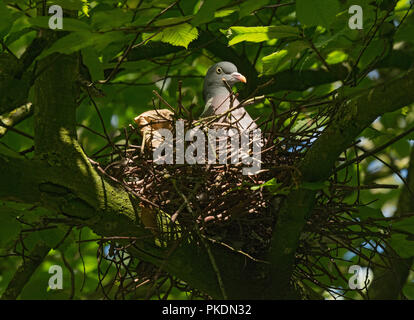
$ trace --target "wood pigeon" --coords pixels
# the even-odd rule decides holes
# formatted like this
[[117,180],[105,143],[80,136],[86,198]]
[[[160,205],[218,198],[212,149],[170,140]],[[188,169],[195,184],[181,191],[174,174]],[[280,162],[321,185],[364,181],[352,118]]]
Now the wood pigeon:
[[[233,94],[229,90],[235,83],[240,82],[246,83],[246,78],[238,72],[237,68],[232,62],[222,61],[209,68],[204,81],[203,94],[206,105],[201,117],[223,114],[231,108],[236,107],[240,102],[230,94]],[[243,106],[234,110],[226,116],[220,118],[217,122],[228,123],[241,131],[257,129],[257,125],[247,112]],[[227,82],[228,86],[224,83]],[[231,102],[233,98],[233,104]]]

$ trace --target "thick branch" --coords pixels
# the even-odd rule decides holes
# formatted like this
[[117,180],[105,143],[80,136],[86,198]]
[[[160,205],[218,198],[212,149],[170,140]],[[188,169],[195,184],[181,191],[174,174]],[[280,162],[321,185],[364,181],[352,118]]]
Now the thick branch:
[[43,242],[38,242],[32,250],[27,258],[22,263],[17,270],[13,276],[1,298],[3,300],[13,300],[17,299],[20,294],[25,286],[29,281],[31,277],[43,261],[47,255],[51,248]]
[[[387,264],[391,267],[388,269],[374,268],[374,280],[368,291],[370,299],[385,300],[398,299],[407,280],[411,267],[413,263],[414,257],[405,259],[400,257],[390,249],[386,248],[387,253],[389,257]],[[405,213],[414,212],[414,199],[406,186],[404,185],[399,198],[396,214],[398,216],[404,216]],[[407,184],[410,190],[414,190],[414,146],[411,151],[410,162],[408,170]]]
[[412,103],[414,100],[414,91],[409,89],[414,86],[414,70],[410,70],[407,74],[399,79],[382,84],[371,89],[367,92],[351,101],[338,112],[330,125],[326,129],[319,139],[315,143],[306,155],[301,166],[304,181],[312,182],[325,180],[330,174],[335,162],[340,154],[351,144],[361,131],[367,127],[378,117],[388,112],[392,112]]
[[[131,253],[143,260],[151,262],[181,279],[216,298],[222,298],[216,275],[206,252],[193,243],[185,241],[169,248],[160,248],[155,245],[151,233],[141,225],[138,218],[139,212],[135,211],[128,194],[124,190],[116,188],[101,178],[81,156],[81,150],[79,150],[79,157],[72,160],[79,165],[77,170],[71,167],[57,166],[50,166],[45,160],[30,160],[0,156],[0,199],[33,203],[43,206],[72,219],[73,223],[80,223],[91,228],[96,233],[103,236],[122,236],[135,237],[143,240],[137,240],[135,247],[131,248]],[[211,249],[223,279],[228,296],[233,299],[259,297],[260,289],[264,284],[254,278],[260,278],[253,267],[256,262],[250,261],[243,256],[218,245],[211,244]],[[245,279],[242,284],[239,279]]]
[[22,105],[27,103],[28,94],[32,83],[33,73],[28,71],[33,62],[43,49],[53,42],[55,38],[48,39],[42,38],[35,38],[23,54],[19,60],[10,54],[6,53],[0,53],[0,115],[11,111]]
[[0,54],[0,115],[8,112],[26,103],[30,87],[30,74],[23,72],[23,63],[12,55],[4,52]]
[[4,115],[0,115],[0,138],[6,134],[8,130],[7,127],[2,126],[2,124],[6,125],[7,126],[12,127],[29,117],[33,114],[33,108],[31,103],[28,103]]
[[38,62],[39,68],[45,71],[36,79],[34,86],[34,103],[37,107],[34,114],[35,118],[35,151],[37,156],[41,155],[62,153],[66,150],[71,148],[71,143],[76,137],[76,98],[78,95],[78,86],[77,79],[79,64],[78,59],[76,55],[61,55],[55,54]]
[[[248,80],[247,87],[241,92],[241,96],[245,96],[244,92],[252,92],[256,89],[258,85],[266,83],[271,79],[274,79],[273,83],[269,86],[264,87],[261,91],[257,92],[258,95],[263,94],[268,94],[286,90],[299,91],[303,91],[311,87],[343,80],[348,76],[349,70],[342,64],[338,64],[330,65],[331,72],[323,69],[311,70],[290,70],[282,71],[276,74],[259,78],[257,72],[250,62],[243,55],[239,55],[237,51],[223,42],[217,40],[216,36],[206,31],[200,31],[200,37],[190,44],[189,49],[194,52],[204,48],[221,60],[225,60],[233,62],[239,67],[239,71],[246,75]],[[143,60],[183,51],[183,48],[159,42],[151,42],[146,45],[138,47],[129,54],[128,59],[131,61]],[[400,50],[395,50],[373,67],[378,68],[398,68],[404,70],[409,69],[412,65],[413,55],[410,51]]]
[[[185,241],[175,247],[161,248],[155,246],[151,233],[140,224],[138,217],[139,213],[133,205],[127,192],[110,184],[97,174],[78,144],[75,135],[76,88],[74,88],[78,63],[76,56],[56,55],[50,60],[54,62],[49,65],[49,60],[43,60],[38,63],[45,70],[35,83],[35,131],[36,159],[30,160],[0,156],[0,199],[5,199],[39,204],[59,214],[69,217],[75,222],[88,226],[98,234],[104,236],[127,236],[139,239],[131,250],[139,258],[153,263],[212,296],[220,298],[221,292],[214,269],[207,254],[195,244],[189,244]],[[235,298],[250,297],[259,292],[257,281],[247,281],[242,285],[247,289],[243,291],[239,279],[247,279],[252,273],[247,273],[250,264],[245,262],[245,257],[217,245],[212,245],[211,249],[222,277],[226,279],[224,284],[229,297]]]
[[[414,102],[414,91],[410,89],[414,86],[414,70],[412,70],[401,78],[383,85],[377,86],[344,106],[337,114],[329,126],[306,154],[300,168],[302,175],[302,181],[311,182],[324,181],[329,177],[339,156],[355,139],[362,130],[368,126],[378,117],[387,112],[391,112]],[[274,267],[271,271],[271,283],[272,291],[281,293],[283,297],[287,297],[283,293],[288,291],[290,280],[294,265],[295,254],[298,244],[299,238],[307,217],[313,208],[316,191],[300,188],[290,193],[282,206],[272,240],[272,247],[269,255],[269,259]]]

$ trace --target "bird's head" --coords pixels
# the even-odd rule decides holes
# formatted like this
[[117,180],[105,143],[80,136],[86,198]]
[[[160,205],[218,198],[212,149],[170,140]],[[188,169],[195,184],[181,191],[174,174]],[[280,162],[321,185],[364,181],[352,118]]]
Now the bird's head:
[[230,62],[224,61],[215,64],[208,69],[204,82],[204,96],[208,95],[209,91],[214,90],[221,87],[226,88],[224,81],[227,82],[231,88],[235,83],[240,82],[246,83],[247,81],[243,75],[239,73],[236,66]]

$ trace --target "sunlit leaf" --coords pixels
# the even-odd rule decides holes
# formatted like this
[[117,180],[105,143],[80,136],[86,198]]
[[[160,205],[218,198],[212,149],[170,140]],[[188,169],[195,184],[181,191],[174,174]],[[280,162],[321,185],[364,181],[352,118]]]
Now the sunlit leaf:
[[183,23],[172,27],[168,27],[157,33],[145,34],[143,36],[143,40],[147,39],[149,41],[160,41],[165,42],[171,44],[175,46],[182,46],[187,48],[190,43],[198,37],[198,32],[196,28],[191,25],[187,23]]
[[302,182],[301,185],[302,188],[310,190],[319,190],[324,188],[327,186],[329,186],[329,182],[324,181],[322,182]]
[[308,0],[296,0],[296,14],[299,21],[303,24],[309,26],[314,26],[319,25],[328,27],[335,19],[336,15],[339,10],[339,2],[337,1],[315,0],[310,1]]
[[4,2],[1,1],[0,4],[0,18],[1,16],[0,23],[0,38],[2,38],[2,35],[8,32],[12,25],[12,14],[10,10],[5,6]]
[[[64,18],[63,21],[63,29],[57,29],[55,30],[68,31],[87,31],[91,30],[91,27],[86,23],[82,21],[76,19],[68,18]],[[40,27],[45,29],[49,28],[49,21],[50,17],[43,16],[39,16],[37,17],[33,17],[28,19],[29,22],[31,26]]]
[[414,237],[403,234],[397,233],[399,234],[393,234],[389,242],[391,246],[401,258],[409,258],[414,256]]
[[197,26],[204,23],[208,22],[214,19],[214,15],[217,10],[221,7],[225,6],[228,2],[231,2],[229,0],[219,1],[210,1],[204,0],[202,5],[192,21],[191,20],[192,25]]
[[153,23],[154,26],[163,27],[176,25],[185,22],[189,21],[194,16],[184,16],[182,17],[175,17],[162,19],[158,20]]
[[40,59],[49,55],[53,53],[59,52],[60,53],[69,54],[90,46],[94,46],[96,48],[103,48],[112,42],[122,40],[123,35],[114,36],[116,33],[109,32],[104,34],[87,32],[73,32],[68,35],[58,40],[48,49],[43,52],[37,59]]
[[81,0],[54,0],[53,3],[53,4],[58,5],[65,9],[72,10],[82,10],[83,6],[83,1]]
[[364,219],[373,218],[371,219],[380,218],[384,218],[384,216],[382,213],[381,209],[374,208],[367,206],[362,206],[358,208],[358,216],[360,219]]
[[230,46],[244,41],[251,42],[261,42],[273,39],[285,38],[290,37],[298,37],[298,30],[296,27],[286,26],[277,26],[255,27],[251,27],[235,26],[230,28],[231,35],[231,39],[229,42]]
[[310,46],[302,41],[295,41],[288,44],[284,49],[262,58],[263,64],[263,74],[273,74],[281,70],[285,63],[294,58],[301,52]]
[[268,4],[270,0],[257,0],[255,1],[245,1],[240,4],[239,18],[241,18],[247,15],[248,15],[254,11],[263,7]]

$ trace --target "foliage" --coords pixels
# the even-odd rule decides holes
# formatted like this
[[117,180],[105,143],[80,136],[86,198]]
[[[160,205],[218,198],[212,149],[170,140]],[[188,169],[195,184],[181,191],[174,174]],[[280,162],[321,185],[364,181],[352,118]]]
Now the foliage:
[[[382,109],[389,101],[370,100],[370,87],[380,85],[386,88],[412,70],[414,54],[414,15],[410,1],[335,0],[331,1],[313,0],[279,1],[151,0],[58,0],[45,2],[20,0],[0,0],[0,174],[3,159],[39,160],[33,147],[37,142],[33,138],[40,131],[33,110],[13,114],[13,110],[35,100],[35,84],[60,55],[73,55],[81,64],[73,85],[76,104],[76,138],[88,158],[104,167],[117,161],[117,150],[127,145],[126,137],[131,136],[132,143],[140,144],[140,138],[131,127],[134,118],[145,111],[166,106],[151,92],[155,90],[170,104],[180,101],[182,114],[196,120],[204,108],[202,81],[210,65],[221,60],[233,61],[249,83],[238,87],[239,98],[266,95],[264,100],[248,108],[250,115],[278,129],[280,143],[294,138],[296,142],[288,151],[299,155],[298,159],[306,158],[326,130],[338,126],[344,137],[354,132],[354,126],[340,127],[348,118],[357,119],[361,108],[357,103],[362,100],[369,116],[380,114],[349,142],[333,141],[332,145],[345,143],[346,147],[335,157],[333,168],[322,168],[314,161],[314,171],[329,170],[326,178],[315,181],[291,173],[303,168],[297,159],[283,168],[287,183],[276,178],[277,174],[262,183],[248,186],[252,192],[265,192],[284,197],[303,190],[315,199],[306,216],[307,226],[301,229],[293,278],[303,297],[349,298],[354,299],[369,298],[369,290],[348,290],[349,266],[359,265],[378,270],[388,261],[388,251],[411,262],[414,255],[413,191],[414,193],[414,160],[410,154],[414,140],[414,100],[407,100],[410,94],[402,84],[390,99],[398,105]],[[6,181],[0,175],[0,295],[4,292],[25,255],[41,242],[52,248],[19,296],[23,299],[58,299],[153,298],[162,297],[186,299],[189,291],[196,297],[206,298],[205,292],[171,273],[160,279],[159,266],[143,259],[133,259],[116,249],[125,244],[121,234],[104,235],[70,216],[63,216],[48,197],[29,202],[18,181]],[[129,280],[124,263],[129,264],[144,275],[134,295],[122,296],[120,279],[116,279],[117,271],[125,272],[123,279]],[[48,30],[48,6],[59,3],[64,9],[63,30]],[[49,266],[59,264],[64,268],[64,290],[48,290]],[[350,30],[348,7],[358,3],[363,9],[363,30]],[[404,281],[393,298],[414,298],[413,277],[409,264]],[[338,241],[346,232],[362,235],[340,246]],[[373,294],[379,298],[388,286],[382,282]],[[329,157],[330,144],[319,156],[321,164]],[[53,195],[67,196],[67,190],[55,188]],[[332,225],[326,224],[321,217],[332,213]],[[47,161],[53,167],[53,152],[52,147]],[[305,256],[302,252],[317,252],[320,256]],[[313,227],[320,222],[317,237]],[[149,278],[155,287],[144,285]],[[298,206],[307,201],[297,197]]]

